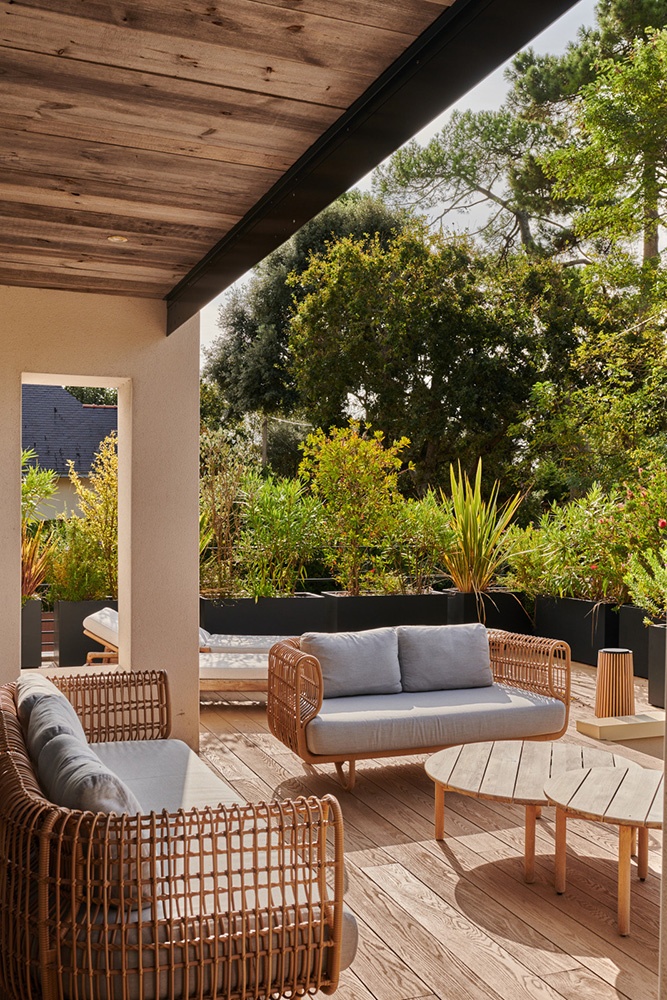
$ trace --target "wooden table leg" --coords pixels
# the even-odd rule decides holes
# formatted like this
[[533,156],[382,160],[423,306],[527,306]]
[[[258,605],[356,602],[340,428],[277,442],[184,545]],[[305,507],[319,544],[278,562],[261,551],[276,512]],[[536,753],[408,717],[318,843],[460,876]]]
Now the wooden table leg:
[[625,936],[629,934],[630,926],[631,855],[634,836],[634,828],[629,826],[619,826],[619,860],[618,883],[618,930],[620,935]]
[[532,883],[535,878],[535,850],[536,828],[536,820],[540,806],[531,805],[527,805],[525,810],[526,814],[525,819],[525,859],[524,863],[525,873],[525,882]]
[[439,841],[444,840],[444,799],[445,793],[443,785],[436,781],[435,784],[435,839]]
[[637,829],[638,837],[638,874],[641,881],[645,880],[648,873],[648,827],[641,827]]
[[566,840],[567,818],[566,809],[557,806],[556,811],[555,842],[555,886],[556,892],[560,894],[564,893],[566,886]]

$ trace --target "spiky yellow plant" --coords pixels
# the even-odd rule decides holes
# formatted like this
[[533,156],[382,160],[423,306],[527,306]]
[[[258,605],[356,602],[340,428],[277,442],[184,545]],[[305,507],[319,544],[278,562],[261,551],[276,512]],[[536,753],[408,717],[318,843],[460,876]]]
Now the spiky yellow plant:
[[446,571],[459,591],[478,594],[489,589],[506,556],[505,532],[521,501],[521,495],[517,494],[498,507],[499,482],[495,481],[488,501],[483,500],[481,490],[482,463],[479,459],[473,485],[458,464],[458,475],[450,465],[452,544],[443,556]]

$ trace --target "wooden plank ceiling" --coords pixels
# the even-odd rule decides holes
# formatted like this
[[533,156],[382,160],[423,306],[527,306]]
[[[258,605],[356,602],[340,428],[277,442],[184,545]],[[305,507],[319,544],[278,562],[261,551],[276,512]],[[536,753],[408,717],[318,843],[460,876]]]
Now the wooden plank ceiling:
[[163,298],[256,204],[285,173],[454,0],[146,0],[125,3],[114,0],[3,0],[0,38],[0,283]]

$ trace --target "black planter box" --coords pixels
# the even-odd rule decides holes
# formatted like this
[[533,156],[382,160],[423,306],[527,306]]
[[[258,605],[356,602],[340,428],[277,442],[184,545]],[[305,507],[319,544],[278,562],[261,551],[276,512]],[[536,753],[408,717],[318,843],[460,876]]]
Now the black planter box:
[[327,604],[331,609],[334,631],[358,631],[366,629],[404,625],[442,625],[448,622],[448,602],[444,593],[436,593],[404,595],[372,595],[350,596],[344,593],[325,592],[323,596]]
[[42,639],[42,601],[37,599],[29,599],[21,609],[21,669],[41,667]]
[[335,630],[333,620],[332,609],[322,596],[309,593],[301,593],[291,597],[277,597],[225,599],[218,602],[200,596],[200,626],[209,632],[218,634],[273,635],[297,636],[308,631],[330,632]]
[[537,597],[536,601],[535,632],[538,636],[560,639],[569,644],[573,661],[597,666],[597,652],[602,648],[619,647],[619,617],[612,605],[570,598]]
[[634,675],[643,678],[648,678],[649,652],[649,627],[644,624],[644,620],[647,616],[647,612],[643,609],[630,605],[623,605],[619,610],[619,647],[631,650],[633,654]]
[[647,630],[649,634],[648,643],[648,701],[653,707],[665,709],[665,666],[667,629],[663,626],[651,625]]
[[456,589],[445,592],[448,600],[448,624],[461,624],[481,621],[489,628],[502,630],[514,633],[533,634],[533,624],[517,595],[507,591],[495,591],[479,594],[483,607],[480,609],[475,593],[462,593]]
[[105,607],[117,608],[117,601],[110,599],[74,602],[56,601],[54,605],[54,652],[55,662],[62,667],[85,665],[88,652],[103,652],[103,646],[84,635],[83,628],[83,619]]

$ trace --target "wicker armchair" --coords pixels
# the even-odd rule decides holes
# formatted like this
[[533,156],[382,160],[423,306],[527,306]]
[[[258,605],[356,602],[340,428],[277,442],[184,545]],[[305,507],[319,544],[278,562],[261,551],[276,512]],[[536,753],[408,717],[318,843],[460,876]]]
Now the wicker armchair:
[[[135,1000],[183,1000],[188,997],[246,1000],[335,990],[339,975],[343,912],[343,848],[341,810],[332,796],[199,809],[137,816],[89,813],[62,808],[45,799],[36,780],[16,713],[14,684],[0,687],[0,992],[21,1000]],[[53,678],[73,703],[91,741],[165,739],[169,731],[168,687],[164,673],[115,673]]]
[[[327,755],[315,754],[309,750],[306,731],[309,723],[320,713],[324,693],[321,667],[316,657],[301,652],[299,638],[293,638],[273,645],[269,655],[269,684],[267,709],[270,731],[307,764],[334,763],[343,786],[348,789],[353,788],[355,777],[355,760],[429,752],[443,749],[442,745],[405,748],[396,747],[353,755],[344,753]],[[488,630],[491,666],[495,683],[540,695],[562,702],[565,707],[565,721],[558,731],[531,737],[523,734],[520,738],[552,740],[562,736],[567,729],[570,697],[570,648],[562,641],[493,630]],[[347,761],[349,765],[348,775],[344,775],[343,764]]]

